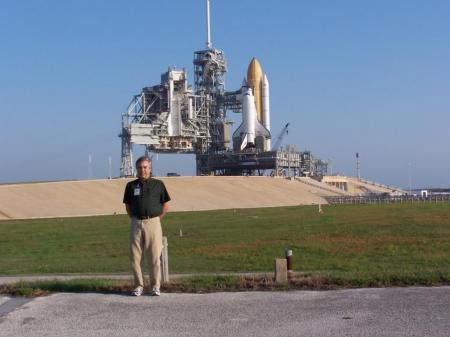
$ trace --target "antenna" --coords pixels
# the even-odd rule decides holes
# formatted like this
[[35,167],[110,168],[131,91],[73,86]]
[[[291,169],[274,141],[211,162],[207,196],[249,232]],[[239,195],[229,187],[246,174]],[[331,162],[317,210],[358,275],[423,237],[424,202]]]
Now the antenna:
[[206,19],[207,37],[206,46],[209,50],[210,49],[212,48],[211,37],[210,17],[210,0],[206,0]]

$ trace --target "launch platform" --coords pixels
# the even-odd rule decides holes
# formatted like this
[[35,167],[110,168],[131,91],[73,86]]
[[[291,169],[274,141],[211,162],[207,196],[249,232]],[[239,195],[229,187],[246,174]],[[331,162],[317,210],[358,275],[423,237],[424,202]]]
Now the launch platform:
[[268,172],[273,176],[287,176],[291,177],[306,176],[322,176],[326,174],[327,164],[320,160],[315,160],[310,152],[298,152],[288,146],[287,150],[266,151],[262,152],[253,151],[241,152],[229,152],[201,155],[197,155],[197,166],[200,170],[201,175],[213,174],[216,175],[263,175]]

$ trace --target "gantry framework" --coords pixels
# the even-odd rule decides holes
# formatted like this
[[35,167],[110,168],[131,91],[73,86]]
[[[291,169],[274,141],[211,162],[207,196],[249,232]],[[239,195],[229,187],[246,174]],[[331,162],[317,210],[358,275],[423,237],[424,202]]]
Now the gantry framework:
[[[225,93],[224,82],[224,75],[227,70],[225,57],[222,51],[213,48],[194,52],[194,90],[188,85],[187,72],[183,70],[170,69],[165,73],[161,75],[161,84],[143,88],[141,92],[133,97],[126,111],[122,116],[122,131],[120,135],[122,142],[121,176],[130,176],[134,175],[132,144],[145,145],[148,151],[158,153],[185,153],[206,154],[227,151],[231,145],[229,128],[232,121],[226,119],[227,104],[231,106],[235,111],[239,111],[240,105],[236,98],[236,93]],[[197,167],[198,174],[205,174],[205,167]]]

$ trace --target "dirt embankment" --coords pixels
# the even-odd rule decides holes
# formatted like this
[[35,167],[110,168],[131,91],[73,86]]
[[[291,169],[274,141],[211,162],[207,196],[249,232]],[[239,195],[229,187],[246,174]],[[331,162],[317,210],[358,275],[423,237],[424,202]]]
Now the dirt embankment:
[[[329,195],[326,191],[291,180],[267,177],[160,177],[165,183],[172,199],[170,203],[171,211],[190,211],[237,208],[267,207],[327,203],[323,197]],[[63,217],[110,214],[120,214],[125,212],[122,202],[124,188],[129,179],[115,179],[111,180],[93,180],[52,182],[0,185],[0,219]]]

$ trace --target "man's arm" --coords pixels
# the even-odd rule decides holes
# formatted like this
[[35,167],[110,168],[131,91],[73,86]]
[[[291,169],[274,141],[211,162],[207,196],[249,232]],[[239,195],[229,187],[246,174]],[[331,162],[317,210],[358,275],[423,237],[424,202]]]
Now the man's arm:
[[132,216],[131,209],[131,205],[129,204],[125,204],[126,207],[126,211],[129,217],[131,218]]
[[168,202],[166,202],[162,204],[162,212],[160,216],[159,215],[160,220],[162,220],[164,216],[165,216],[169,209],[169,205]]
[[123,200],[124,205],[125,203],[126,211],[127,213],[130,218],[132,217],[132,209],[131,205],[132,199],[130,194],[131,190],[130,183],[128,183],[125,188]]

